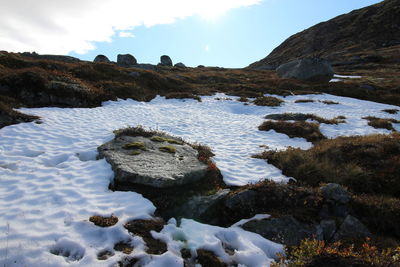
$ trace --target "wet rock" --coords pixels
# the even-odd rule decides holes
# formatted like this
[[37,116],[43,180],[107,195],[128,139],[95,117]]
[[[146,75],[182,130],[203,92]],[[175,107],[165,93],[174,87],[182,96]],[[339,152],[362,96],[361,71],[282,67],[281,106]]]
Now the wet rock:
[[129,54],[118,54],[117,57],[117,64],[124,67],[129,67],[137,64],[137,61],[135,57]]
[[104,55],[97,55],[94,60],[93,62],[100,63],[108,63],[111,61]]
[[336,202],[334,203],[346,204],[351,200],[351,196],[350,195],[341,185],[333,183],[330,183],[326,185],[321,187],[321,191],[323,196],[325,200]]
[[345,239],[362,238],[369,237],[372,235],[371,234],[364,224],[363,224],[356,218],[350,215],[348,215],[343,222],[334,236],[334,240],[341,240]]
[[164,55],[160,57],[160,64],[163,66],[171,66],[173,65],[172,61],[170,57],[166,55]]
[[289,78],[296,79],[313,82],[329,82],[333,77],[334,73],[332,68],[328,61],[318,58],[304,58],[302,59],[297,59],[281,65],[276,69],[278,75],[283,78]]
[[152,141],[150,138],[139,136],[134,137],[130,136],[120,136],[98,148],[99,154],[99,158],[104,158],[111,164],[115,173],[114,182],[144,185],[159,188],[164,188],[192,183],[200,180],[206,176],[208,166],[204,163],[198,160],[198,151],[188,145],[183,143],[179,140],[174,139],[170,136],[162,136],[171,140],[175,140],[173,144],[166,142]]
[[244,229],[259,234],[267,239],[290,246],[296,245],[300,244],[301,240],[308,238],[315,238],[321,240],[323,239],[323,233],[321,227],[317,225],[310,225],[302,223],[297,220],[292,216],[284,216],[279,218],[272,218],[261,220],[255,221],[251,221],[246,223],[241,227]]

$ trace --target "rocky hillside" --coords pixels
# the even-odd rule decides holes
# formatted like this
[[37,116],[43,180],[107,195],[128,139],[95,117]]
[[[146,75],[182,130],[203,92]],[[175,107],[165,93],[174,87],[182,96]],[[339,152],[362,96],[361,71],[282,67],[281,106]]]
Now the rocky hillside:
[[337,69],[350,70],[371,68],[376,69],[383,65],[398,64],[400,60],[400,0],[386,0],[380,3],[360,9],[351,12],[334,18],[328,21],[320,23],[310,28],[291,36],[275,49],[265,58],[250,65],[251,68],[269,67],[274,68],[281,64],[296,58],[310,56],[319,56],[329,59]]

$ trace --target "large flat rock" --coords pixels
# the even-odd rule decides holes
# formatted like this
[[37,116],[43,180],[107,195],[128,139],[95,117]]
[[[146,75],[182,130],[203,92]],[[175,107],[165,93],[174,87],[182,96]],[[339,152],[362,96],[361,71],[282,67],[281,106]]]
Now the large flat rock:
[[[198,151],[187,144],[179,144],[153,141],[149,138],[140,136],[135,137],[129,136],[121,136],[98,147],[99,154],[99,158],[105,158],[111,164],[115,174],[114,181],[118,182],[144,185],[161,188],[176,186],[195,182],[205,177],[207,170],[207,165],[197,159]],[[174,151],[161,151],[164,146],[173,147]],[[127,148],[127,144],[136,144],[136,147]],[[174,139],[169,136],[163,136],[164,138]]]

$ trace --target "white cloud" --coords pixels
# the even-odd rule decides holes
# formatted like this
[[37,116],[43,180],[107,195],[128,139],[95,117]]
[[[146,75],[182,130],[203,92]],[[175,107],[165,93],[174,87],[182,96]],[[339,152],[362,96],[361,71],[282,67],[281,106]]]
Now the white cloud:
[[84,53],[95,48],[93,42],[111,42],[112,36],[118,33],[123,35],[138,26],[143,25],[148,27],[159,24],[173,23],[175,20],[195,15],[199,15],[206,18],[213,18],[231,9],[260,3],[263,0],[136,0],[116,0],[112,1],[106,0],[2,0],[0,12],[0,50],[17,51],[35,51],[39,53],[66,54],[72,51],[79,53]]
[[131,32],[123,31],[122,31],[118,33],[118,36],[124,38],[132,38],[136,36]]
[[209,45],[206,45],[204,48],[205,51],[208,52],[209,52],[210,48]]

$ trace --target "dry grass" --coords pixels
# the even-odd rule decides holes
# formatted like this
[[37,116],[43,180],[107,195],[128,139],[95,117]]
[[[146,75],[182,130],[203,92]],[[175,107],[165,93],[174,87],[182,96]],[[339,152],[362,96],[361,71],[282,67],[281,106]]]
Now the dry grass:
[[327,138],[320,132],[319,128],[319,124],[315,123],[311,123],[302,121],[294,122],[294,123],[282,121],[264,121],[257,129],[264,131],[275,130],[276,132],[285,134],[292,138],[297,137],[305,138],[308,142],[316,142],[322,140]]
[[352,191],[357,193],[380,194],[388,195],[396,197],[400,197],[400,135],[396,133],[389,135],[374,135],[362,137],[340,137],[335,139],[319,141],[313,148],[306,150],[291,148],[285,151],[266,151],[257,157],[266,159],[270,163],[281,169],[285,175],[295,178],[301,183],[313,186],[317,186],[321,183],[338,183],[349,187]]
[[369,117],[364,117],[362,118],[368,120],[368,125],[369,125],[375,128],[380,128],[395,131],[395,130],[393,127],[392,123],[400,123],[400,121],[393,119],[379,118],[371,116],[367,116]]
[[118,222],[118,218],[115,216],[105,217],[96,215],[89,217],[89,221],[93,223],[97,226],[102,227],[109,227],[114,225]]
[[293,113],[284,113],[282,114],[270,114],[266,116],[265,115],[265,119],[277,120],[286,121],[290,120],[297,121],[305,121],[309,119],[316,121],[320,123],[330,124],[334,124],[345,123],[344,119],[346,118],[344,116],[340,116],[332,119],[325,119],[313,114]]
[[400,111],[397,109],[385,109],[381,111],[391,114],[396,114]]
[[280,106],[284,101],[278,98],[269,96],[263,96],[261,97],[257,97],[253,102],[255,105],[260,106],[272,106],[270,107]]
[[300,100],[296,100],[295,103],[311,103],[315,102],[315,100],[309,99],[298,99]]

